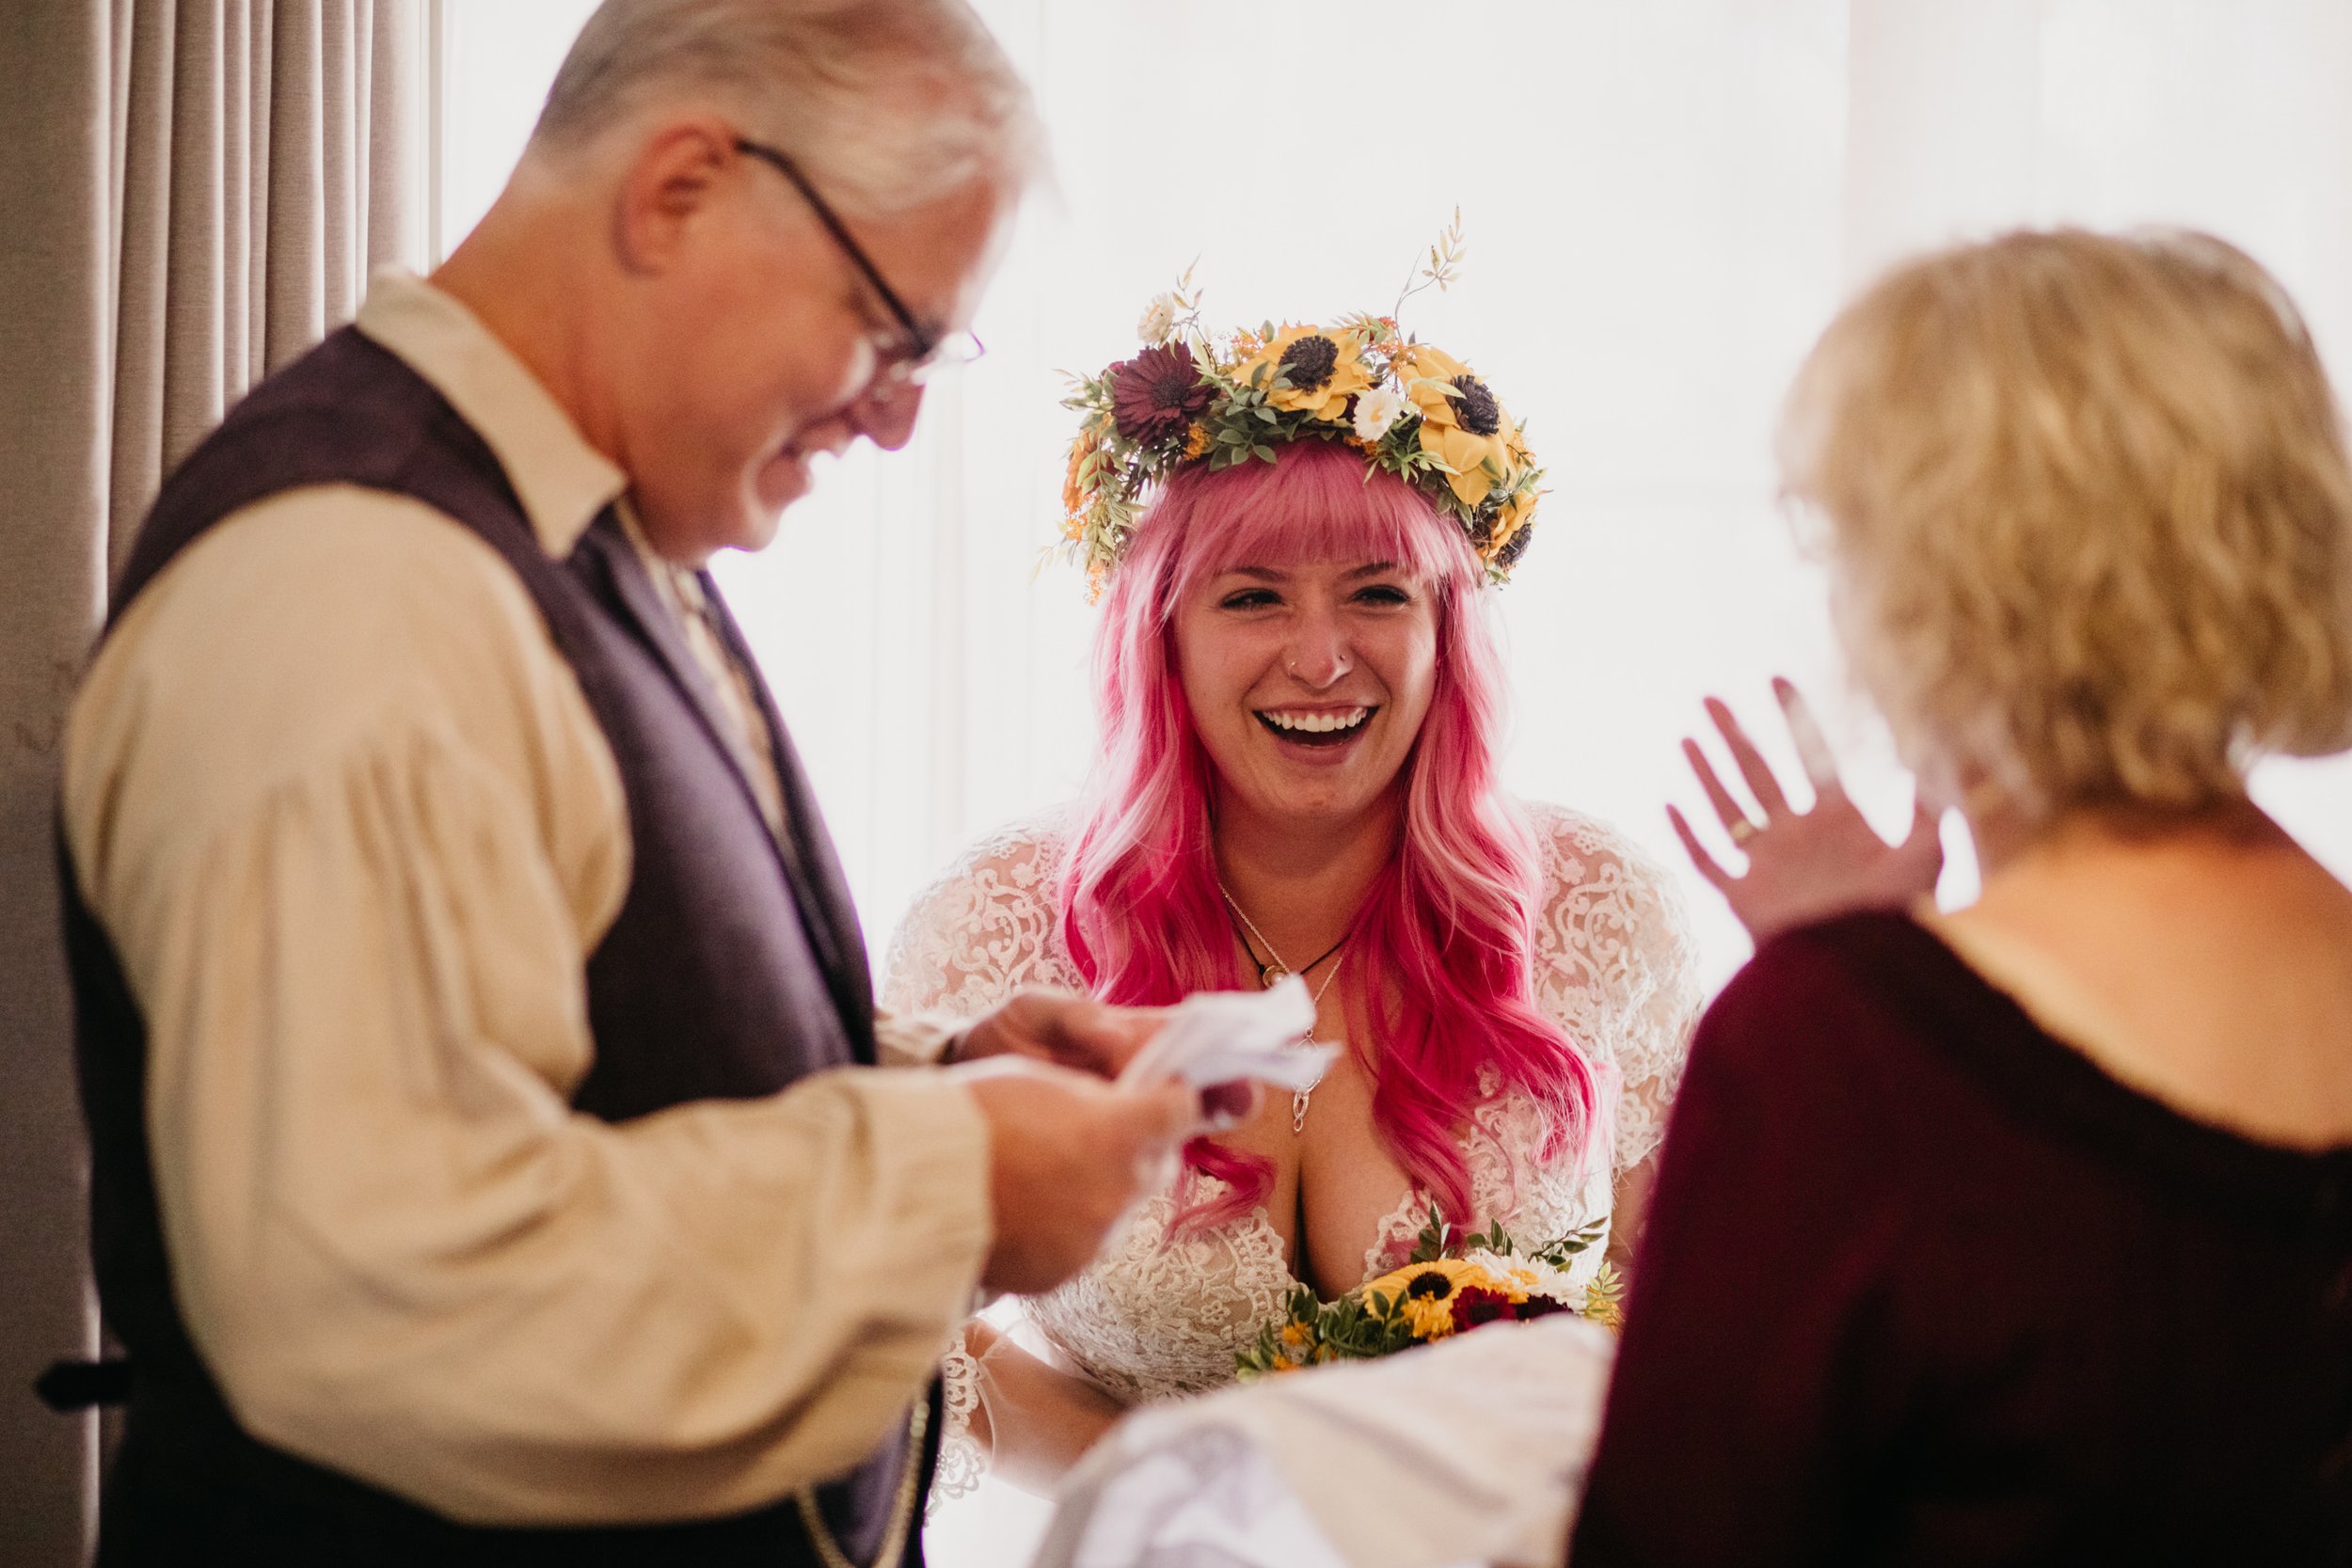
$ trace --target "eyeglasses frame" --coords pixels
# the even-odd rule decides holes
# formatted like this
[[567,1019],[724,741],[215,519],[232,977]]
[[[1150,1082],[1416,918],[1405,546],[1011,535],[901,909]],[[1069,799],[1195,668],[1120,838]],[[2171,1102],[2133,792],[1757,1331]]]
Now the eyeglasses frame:
[[[862,278],[878,296],[905,337],[907,347],[893,353],[881,379],[920,384],[934,367],[946,340],[925,327],[892,287],[834,210],[820,196],[794,161],[780,150],[738,135],[735,150],[774,168],[798,191],[818,221]],[[976,335],[965,333],[976,352],[964,357],[976,359],[984,349]]]

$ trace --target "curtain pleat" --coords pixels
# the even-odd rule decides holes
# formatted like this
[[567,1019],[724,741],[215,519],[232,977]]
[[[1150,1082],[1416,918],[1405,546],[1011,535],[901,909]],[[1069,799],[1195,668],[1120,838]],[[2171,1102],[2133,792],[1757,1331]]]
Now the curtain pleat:
[[222,333],[222,372],[226,397],[234,402],[252,383],[250,276],[254,259],[251,226],[252,20],[249,0],[224,0],[222,15],[221,99],[224,121],[222,202],[220,235],[222,266],[219,306]]
[[159,161],[167,168],[169,223],[163,262],[164,332],[162,348],[161,436],[155,465],[166,472],[218,421],[224,407],[225,345],[222,340],[222,253],[224,160],[222,0],[180,0],[169,63],[173,80],[172,108]]
[[130,56],[120,70],[126,87],[122,188],[113,391],[112,461],[107,538],[110,562],[119,570],[140,515],[161,483],[165,427],[167,288],[170,261],[172,166],[170,153],[175,79],[172,68],[177,15],[170,4],[135,4],[126,32]]
[[271,0],[246,0],[250,17],[249,50],[246,66],[251,107],[246,141],[247,241],[251,260],[246,276],[246,344],[248,385],[265,375],[269,367],[267,352],[268,288],[274,261],[269,245],[270,223],[274,203],[270,174],[275,104],[271,62],[275,56],[275,7]]
[[278,368],[323,335],[326,295],[319,231],[323,224],[324,135],[319,104],[322,34],[317,0],[286,0],[274,6],[274,28],[268,63],[272,103],[268,166],[263,182],[269,193],[264,358],[267,369]]
[[423,20],[418,6],[398,0],[368,0],[372,23],[368,68],[361,77],[367,88],[367,111],[361,121],[368,128],[363,155],[368,198],[364,208],[366,242],[363,252],[366,270],[399,261],[422,236],[421,196],[425,186],[415,151],[423,99]]

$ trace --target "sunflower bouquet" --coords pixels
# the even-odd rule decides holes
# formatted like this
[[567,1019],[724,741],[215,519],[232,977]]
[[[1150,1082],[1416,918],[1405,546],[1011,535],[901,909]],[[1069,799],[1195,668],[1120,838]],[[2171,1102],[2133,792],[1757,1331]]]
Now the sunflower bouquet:
[[1236,1371],[1243,1380],[1329,1362],[1377,1358],[1491,1323],[1572,1312],[1613,1330],[1622,1323],[1620,1277],[1605,1262],[1588,1284],[1572,1283],[1565,1269],[1571,1258],[1599,1242],[1606,1225],[1597,1224],[1523,1253],[1500,1224],[1459,1239],[1433,1209],[1408,1262],[1327,1304],[1303,1286],[1294,1290],[1284,1310],[1236,1355]]
[[1388,315],[1354,314],[1329,325],[1273,325],[1216,335],[1204,328],[1190,274],[1150,303],[1139,325],[1141,351],[1075,383],[1064,405],[1083,417],[1070,454],[1063,494],[1065,545],[1099,595],[1152,493],[1182,467],[1197,463],[1214,470],[1250,461],[1275,462],[1279,446],[1307,438],[1343,444],[1363,453],[1369,471],[1387,471],[1411,483],[1459,522],[1492,582],[1503,582],[1527,547],[1542,479],[1518,422],[1468,364],[1399,330],[1396,315],[1420,288],[1449,286],[1463,250],[1458,213]]

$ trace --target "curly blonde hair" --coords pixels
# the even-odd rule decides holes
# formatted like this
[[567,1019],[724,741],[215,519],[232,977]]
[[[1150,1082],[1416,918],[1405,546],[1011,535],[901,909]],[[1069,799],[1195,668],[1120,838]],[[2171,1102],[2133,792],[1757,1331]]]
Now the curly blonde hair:
[[2323,754],[2352,745],[2352,484],[2335,401],[2303,323],[2277,281],[2245,253],[2210,235],[2179,231],[2127,236],[2021,231],[1902,264],[1840,312],[1800,370],[1782,420],[1779,453],[1788,492],[1826,516],[1837,626],[1858,674],[1930,790],[1953,802],[1992,795],[2032,822],[2081,806],[2196,808],[2243,795],[2245,770],[2262,753]]

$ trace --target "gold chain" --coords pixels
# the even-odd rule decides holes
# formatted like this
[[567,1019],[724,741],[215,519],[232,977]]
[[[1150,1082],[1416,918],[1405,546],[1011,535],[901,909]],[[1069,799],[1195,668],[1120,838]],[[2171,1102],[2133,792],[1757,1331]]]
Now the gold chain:
[[[889,1524],[871,1568],[894,1568],[903,1554],[917,1505],[921,1481],[924,1445],[930,1415],[928,1394],[911,1412],[906,1464]],[[824,1568],[859,1568],[838,1544],[823,1518],[813,1486],[798,1491],[796,1499],[803,1526]]]

